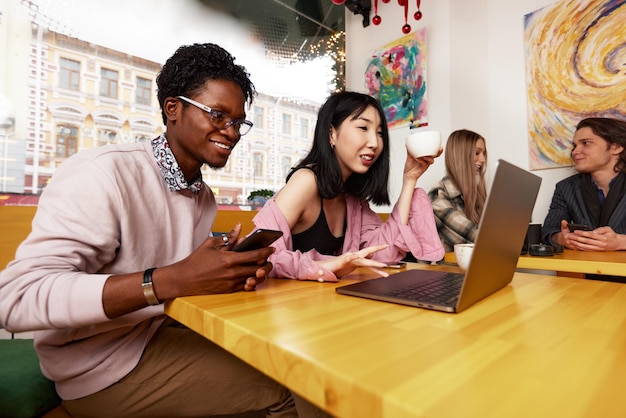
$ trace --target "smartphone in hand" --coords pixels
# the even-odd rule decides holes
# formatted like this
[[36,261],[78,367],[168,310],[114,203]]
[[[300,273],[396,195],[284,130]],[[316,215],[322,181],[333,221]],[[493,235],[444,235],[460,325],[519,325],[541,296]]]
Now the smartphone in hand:
[[406,262],[400,261],[399,262],[391,263],[386,263],[386,264],[385,268],[394,269],[402,269],[406,267]]
[[282,231],[277,230],[261,229],[257,229],[234,247],[233,250],[239,252],[248,251],[263,248],[268,246],[283,235]]
[[569,231],[573,233],[576,230],[590,231],[594,230],[592,228],[588,226],[583,224],[569,223],[567,225]]

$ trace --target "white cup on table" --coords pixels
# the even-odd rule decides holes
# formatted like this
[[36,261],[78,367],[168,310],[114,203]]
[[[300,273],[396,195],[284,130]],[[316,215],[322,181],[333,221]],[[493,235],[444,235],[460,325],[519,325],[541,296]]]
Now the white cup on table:
[[454,253],[456,260],[457,265],[463,270],[466,271],[469,266],[474,248],[474,243],[467,243],[463,244],[454,244]]

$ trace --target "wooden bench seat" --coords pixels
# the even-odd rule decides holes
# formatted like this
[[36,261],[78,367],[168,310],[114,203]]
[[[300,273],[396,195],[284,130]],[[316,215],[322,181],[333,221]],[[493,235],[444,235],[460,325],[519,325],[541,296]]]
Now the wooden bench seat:
[[31,230],[32,220],[36,211],[36,206],[0,206],[0,242],[0,270],[4,269],[9,262],[14,259],[16,250],[20,243],[27,237]]
[[[20,243],[27,237],[31,230],[32,220],[36,211],[36,206],[0,206],[0,243],[0,270],[4,269],[9,262],[14,259],[16,250]],[[213,228],[213,232],[229,232],[239,221],[242,225],[242,234],[246,235],[254,229],[254,224],[252,220],[258,211],[220,210],[217,214]],[[378,213],[383,221],[387,220],[389,213]]]

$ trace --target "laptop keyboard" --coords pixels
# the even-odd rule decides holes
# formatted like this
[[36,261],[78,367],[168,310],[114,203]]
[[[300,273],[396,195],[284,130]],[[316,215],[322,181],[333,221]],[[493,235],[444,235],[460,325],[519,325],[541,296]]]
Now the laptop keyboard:
[[457,273],[448,273],[434,280],[417,284],[407,286],[388,292],[386,296],[402,298],[403,299],[418,301],[444,305],[450,305],[455,303],[458,298],[463,282],[464,276]]

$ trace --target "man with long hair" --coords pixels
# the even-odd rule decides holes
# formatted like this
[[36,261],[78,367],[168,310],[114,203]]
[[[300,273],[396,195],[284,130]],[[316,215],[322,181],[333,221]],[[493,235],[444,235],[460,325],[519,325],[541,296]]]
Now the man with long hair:
[[[570,249],[585,251],[605,251],[626,250],[626,121],[613,118],[594,118],[582,119],[577,125],[573,140],[572,159],[577,173],[557,183],[550,206],[542,228],[543,240],[549,244],[559,244]],[[570,231],[567,223],[584,224],[589,231],[580,230]]]

